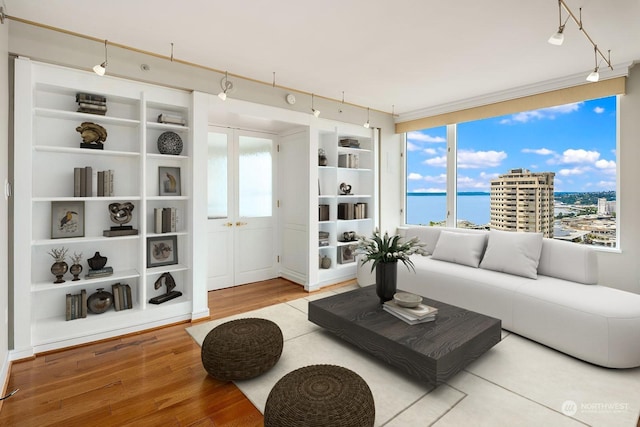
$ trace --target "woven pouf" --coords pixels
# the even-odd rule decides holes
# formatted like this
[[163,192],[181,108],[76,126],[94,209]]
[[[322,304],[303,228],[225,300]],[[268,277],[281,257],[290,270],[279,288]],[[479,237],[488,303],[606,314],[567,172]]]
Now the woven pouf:
[[223,323],[209,332],[203,342],[201,350],[201,357],[204,368],[211,376],[219,380],[226,381],[243,380],[253,378],[265,372],[274,366],[280,358],[283,347],[283,336],[279,326],[270,320],[255,318],[244,318]]
[[374,425],[375,413],[375,408],[372,394],[366,382],[356,373],[343,367],[331,365],[312,365],[292,371],[279,380],[272,389],[266,401],[264,416],[264,427],[299,427],[303,426],[314,427],[370,427]]

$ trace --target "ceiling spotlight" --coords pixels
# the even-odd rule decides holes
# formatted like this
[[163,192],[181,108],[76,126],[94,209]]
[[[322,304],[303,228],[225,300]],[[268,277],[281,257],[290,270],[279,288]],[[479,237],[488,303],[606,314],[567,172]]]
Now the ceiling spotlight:
[[224,101],[227,99],[227,92],[233,88],[233,83],[228,80],[228,73],[229,72],[225,71],[225,76],[221,81],[221,88],[223,89],[218,95],[219,98]]
[[594,49],[595,65],[594,71],[589,74],[586,79],[587,81],[592,82],[598,82],[599,80],[599,74],[598,70],[599,70],[597,45],[594,45]]
[[107,41],[106,38],[104,42],[105,54],[105,60],[101,64],[93,66],[93,71],[100,76],[104,76],[105,72],[106,72],[107,62]]
[[314,106],[314,95],[312,92],[312,97],[311,110],[313,114],[316,118],[319,117],[321,112],[320,111],[315,109]]
[[562,19],[562,1],[560,0],[558,1],[559,19],[559,26],[558,31],[549,38],[548,41],[550,44],[559,46],[563,44],[564,38],[564,34],[563,34],[565,27],[566,23],[570,16],[569,14],[563,24]]
[[370,128],[370,120],[369,115],[370,117],[370,110],[368,106],[367,111],[367,121],[363,124],[364,128]]

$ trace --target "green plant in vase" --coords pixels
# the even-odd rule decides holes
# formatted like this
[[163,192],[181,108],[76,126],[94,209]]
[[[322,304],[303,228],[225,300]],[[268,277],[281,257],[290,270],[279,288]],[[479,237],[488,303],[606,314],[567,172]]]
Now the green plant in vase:
[[358,236],[358,245],[356,253],[363,255],[362,266],[368,262],[372,262],[371,271],[376,270],[376,292],[382,303],[391,300],[396,291],[397,279],[397,266],[399,260],[410,270],[415,271],[414,265],[410,257],[414,254],[425,255],[426,251],[424,249],[425,244],[415,237],[405,241],[400,235],[394,235],[390,236],[386,231],[382,236],[377,228],[370,238],[363,236]]
[[61,248],[54,248],[49,251],[48,254],[53,257],[55,261],[51,268],[51,272],[56,276],[56,280],[52,283],[63,283],[66,281],[62,278],[68,270],[68,266],[65,260],[68,251],[69,250],[63,247]]

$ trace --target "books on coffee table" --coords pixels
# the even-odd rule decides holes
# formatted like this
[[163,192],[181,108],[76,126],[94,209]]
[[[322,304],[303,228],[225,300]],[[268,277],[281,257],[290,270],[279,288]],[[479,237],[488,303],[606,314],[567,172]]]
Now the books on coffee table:
[[421,303],[417,307],[413,308],[401,307],[393,301],[386,301],[383,305],[384,310],[407,323],[412,325],[422,323],[429,322],[435,320],[438,309]]

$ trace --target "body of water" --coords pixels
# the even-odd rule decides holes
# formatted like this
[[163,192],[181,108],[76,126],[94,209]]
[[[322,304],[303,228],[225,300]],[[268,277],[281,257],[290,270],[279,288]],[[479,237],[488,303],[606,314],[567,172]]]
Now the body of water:
[[[446,194],[442,193],[425,193],[419,194],[411,193],[407,195],[407,224],[423,224],[428,225],[430,221],[438,222],[446,220]],[[458,220],[466,220],[479,225],[489,224],[490,220],[490,195],[487,193],[467,193],[463,194],[459,194],[457,201]]]

